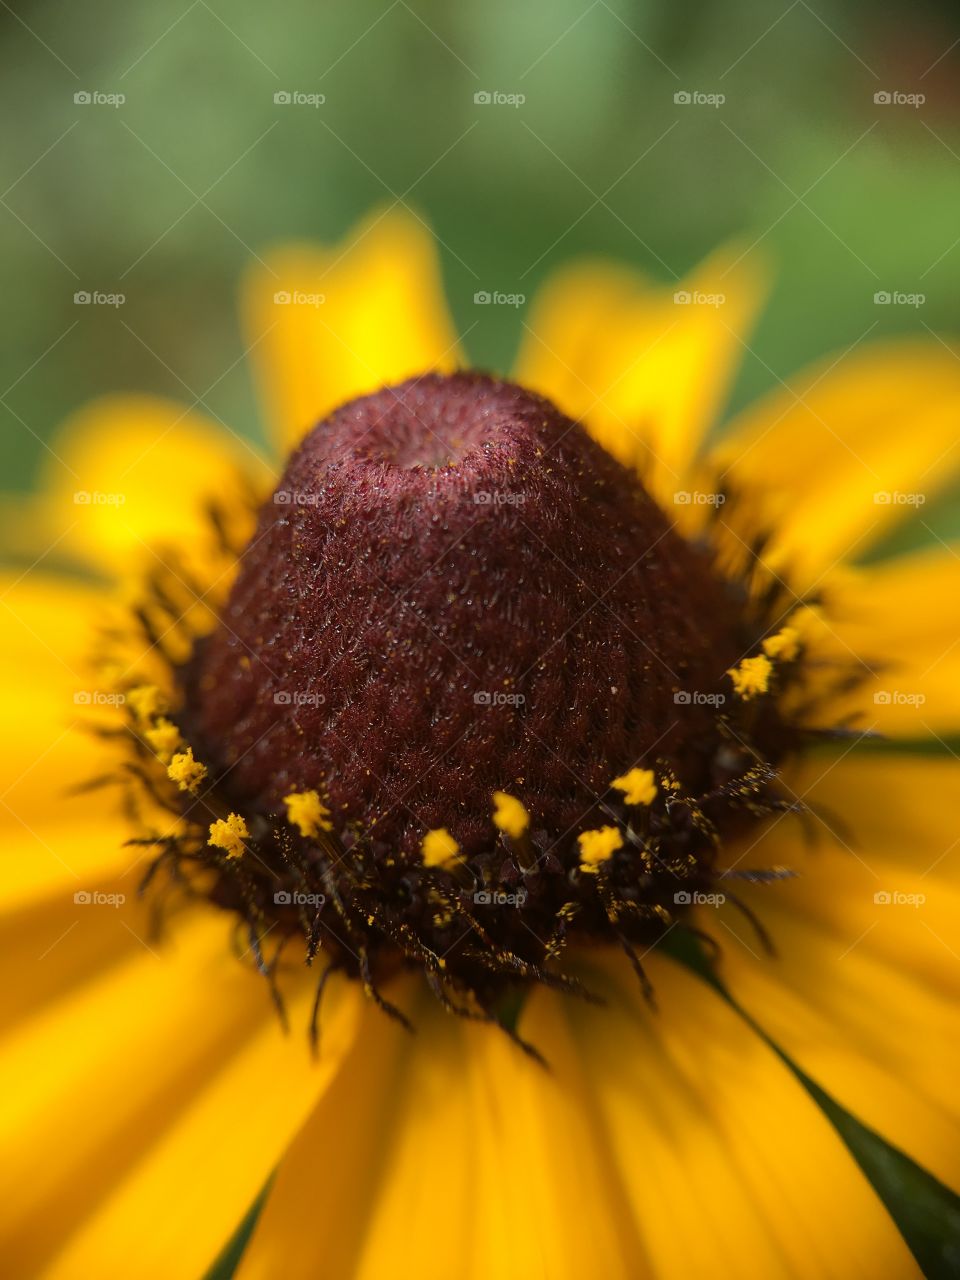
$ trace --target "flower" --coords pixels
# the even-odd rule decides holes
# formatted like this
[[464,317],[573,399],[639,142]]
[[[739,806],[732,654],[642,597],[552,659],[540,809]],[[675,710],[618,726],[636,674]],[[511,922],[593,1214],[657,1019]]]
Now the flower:
[[[202,1275],[270,1181],[240,1276],[646,1275],[919,1274],[882,1202],[790,1064],[947,1185],[960,1190],[957,1102],[950,1048],[957,1036],[955,761],[871,746],[937,738],[960,722],[960,602],[952,547],[854,565],[912,507],[889,497],[943,487],[954,463],[960,372],[951,355],[933,344],[858,351],[748,412],[711,451],[701,448],[757,302],[757,281],[722,252],[695,273],[689,296],[726,296],[724,307],[684,306],[612,266],[575,267],[547,285],[532,312],[512,385],[452,373],[464,362],[442,304],[432,246],[415,219],[380,213],[337,250],[286,249],[251,279],[244,299],[252,354],[281,453],[323,417],[332,425],[288,463],[288,475],[326,478],[319,490],[278,488],[249,551],[252,505],[271,489],[266,463],[195,409],[126,396],[88,407],[55,442],[48,487],[21,522],[43,564],[6,582],[2,658],[13,679],[2,707],[10,768],[3,942],[7,982],[3,1257],[17,1274],[104,1275],[175,1277]],[[583,598],[550,679],[563,696],[525,705],[522,682],[467,690],[447,708],[487,744],[443,776],[420,826],[381,792],[369,762],[422,779],[431,755],[437,673],[471,617],[468,590],[402,630],[390,627],[362,540],[380,529],[359,503],[357,424],[375,433],[382,410],[403,410],[406,485],[457,484],[463,454],[427,467],[411,420],[426,416],[445,451],[466,446],[447,429],[481,403],[510,425],[516,466],[549,501],[473,486],[458,531],[482,521],[501,599],[522,600],[538,569],[548,585],[515,633],[531,645],[557,610]],[[315,784],[299,742],[329,733],[329,697],[345,687],[378,721],[342,721],[343,769]],[[307,575],[296,597],[273,550],[294,532],[307,570],[333,535],[352,551],[338,584]],[[289,673],[317,670],[282,600],[295,599],[342,668],[328,688],[289,685]],[[620,555],[642,523],[652,536],[620,565],[637,594],[591,579],[607,539]],[[715,987],[669,950],[679,931],[716,938]],[[503,749],[550,714],[557,734],[525,763]],[[389,571],[410,591],[410,559],[401,519],[390,525]],[[543,472],[537,432],[553,432],[577,467]],[[476,938],[473,967],[429,944],[462,928]],[[614,760],[645,716],[665,740]],[[605,522],[585,499],[588,459],[603,473]],[[46,569],[66,555],[117,589]],[[125,807],[89,785],[118,774],[130,780]],[[382,847],[361,846],[387,809],[395,823]],[[588,815],[576,812],[584,774],[598,760]],[[403,674],[402,690],[378,681],[375,656]],[[485,652],[505,651],[503,626],[484,633]],[[565,902],[542,917],[544,883]],[[524,995],[518,1012],[501,999],[512,982]],[[409,898],[377,901],[406,878]],[[458,814],[472,787],[486,803]],[[366,856],[362,881],[341,870]],[[449,559],[451,578],[477,559]],[[315,1055],[301,1031],[319,1028]]]

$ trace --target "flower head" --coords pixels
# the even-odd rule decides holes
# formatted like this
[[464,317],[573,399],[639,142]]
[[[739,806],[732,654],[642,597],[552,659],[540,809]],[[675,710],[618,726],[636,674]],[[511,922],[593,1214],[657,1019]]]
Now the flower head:
[[[33,1171],[8,1187],[5,1256],[20,1273],[111,1274],[117,1239],[162,1217],[164,1231],[137,1234],[138,1255],[153,1275],[203,1274],[269,1178],[271,1188],[243,1265],[259,1275],[437,1274],[435,1170],[444,1169],[443,1218],[479,1273],[521,1275],[807,1273],[829,1257],[837,1274],[914,1274],[894,1224],[801,1077],[952,1187],[960,1186],[951,1068],[923,1048],[957,1030],[951,961],[954,762],[857,750],[861,737],[951,734],[960,722],[955,561],[934,552],[865,567],[834,566],[904,513],[868,498],[945,472],[955,439],[960,374],[949,352],[857,353],[779,405],[764,404],[711,453],[697,455],[754,302],[753,282],[723,253],[702,267],[690,287],[729,295],[723,316],[673,304],[626,274],[591,269],[564,274],[535,305],[513,380],[471,373],[440,306],[433,250],[412,220],[386,216],[366,226],[342,253],[280,255],[246,292],[252,345],[284,443],[270,480],[193,412],[156,401],[114,402],[86,413],[57,451],[92,490],[130,492],[126,513],[70,508],[63,545],[128,584],[121,613],[77,580],[9,586],[25,625],[2,633],[10,670],[32,673],[47,660],[35,637],[54,634],[64,653],[42,671],[57,690],[95,631],[114,721],[89,744],[10,698],[8,737],[26,734],[36,763],[4,796],[33,843],[15,833],[8,946],[38,1005],[25,1017],[15,983],[8,1055],[16,1153]],[[323,314],[272,302],[287,286],[325,295]],[[48,813],[52,778],[80,792],[68,819]],[[682,503],[674,497],[706,482],[719,503]],[[87,782],[117,784],[124,803],[113,808]],[[205,1195],[170,1195],[203,1169]],[[697,1213],[697,1231],[676,1231],[677,1207]],[[83,1189],[60,1213],[63,1186]]]

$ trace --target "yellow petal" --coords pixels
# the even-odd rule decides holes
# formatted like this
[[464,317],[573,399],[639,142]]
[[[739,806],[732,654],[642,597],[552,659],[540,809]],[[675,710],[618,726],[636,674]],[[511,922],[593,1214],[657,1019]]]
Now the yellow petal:
[[[672,1277],[917,1277],[918,1271],[882,1206],[834,1131],[786,1067],[729,1007],[699,980],[654,956],[650,969],[663,1012],[654,1015],[633,989],[633,975],[622,958],[592,967],[589,976],[611,1003],[599,1010],[543,992],[533,995],[520,1026],[551,1062],[546,1072],[491,1028],[458,1022],[421,1004],[404,1004],[419,1025],[415,1039],[384,1022],[367,1024],[352,1060],[295,1141],[282,1164],[238,1275],[244,1280],[338,1276],[432,1280],[496,1276],[498,1280]],[[337,1160],[317,1159],[321,1150],[337,1152]]]
[[854,653],[863,659],[865,681],[848,693],[834,699],[817,712],[820,723],[846,720],[889,736],[918,739],[960,731],[960,546],[937,545],[930,549],[832,576],[824,583],[823,596],[829,627],[820,635],[823,654],[846,664]]
[[[225,918],[205,911],[199,919],[178,925],[175,938],[160,944],[145,933],[117,964],[16,1027],[2,1042],[4,1166],[0,1173],[3,1196],[0,1238],[7,1263],[16,1273],[65,1277],[115,1274],[122,1258],[136,1254],[136,1275],[159,1280],[203,1274],[256,1195],[288,1141],[336,1070],[351,1036],[355,989],[333,983],[324,1024],[327,1034],[319,1062],[314,1064],[306,1038],[311,992],[304,990],[290,1001],[291,1035],[281,1031],[262,978],[230,954]],[[112,908],[92,905],[76,911],[109,912]],[[103,918],[99,927],[120,929],[119,923]]]
[[710,467],[745,500],[724,505],[723,518],[747,545],[756,535],[772,531],[773,537],[763,559],[798,591],[807,589],[839,560],[862,558],[866,550],[898,521],[916,516],[960,467],[956,422],[960,407],[960,361],[936,344],[903,343],[862,348],[796,379],[796,389],[778,390],[747,411],[725,436]]
[[[676,966],[652,954],[644,959],[660,1012],[651,1014],[619,960],[607,964],[612,1016],[576,1005],[569,1014],[613,1159],[644,1240],[653,1276],[820,1277],[919,1277],[919,1271],[884,1208],[828,1121],[792,1074],[750,1028],[702,982]],[[692,1206],[696,1206],[696,1230],[690,1230]]]
[[113,755],[84,727],[110,713],[99,700],[113,696],[111,690],[103,687],[90,663],[103,601],[102,591],[35,570],[20,577],[11,572],[0,576],[0,755],[4,780],[0,802],[0,827],[41,832],[46,823],[76,821],[114,811],[117,806],[103,792],[69,799],[67,792],[112,767]]
[[446,309],[436,249],[429,233],[414,215],[394,210],[378,212],[359,225],[344,243],[331,247],[292,245],[276,249],[249,277],[242,297],[251,358],[256,370],[269,423],[281,455],[285,455],[311,427],[346,400],[432,369],[451,370],[462,362],[455,331]]
[[[4,1027],[60,998],[139,946],[136,935],[127,928],[127,913],[107,904],[121,894],[127,904],[135,904],[137,888],[147,865],[122,845],[129,834],[126,825],[105,814],[97,820],[61,816],[37,829],[15,824],[5,833],[0,864],[0,971],[18,974],[18,981],[7,985],[0,1011],[0,1026]],[[101,910],[92,900],[93,893],[104,895]]]
[[555,401],[566,414],[584,421],[591,433],[624,464],[639,467],[652,491],[674,512],[674,496],[689,489],[688,472],[703,439],[719,412],[743,352],[742,336],[749,330],[763,291],[755,271],[736,261],[733,247],[714,254],[685,280],[672,287],[648,284],[637,274],[604,263],[582,264],[557,273],[535,300],[516,367],[516,380]]
[[156,544],[175,545],[193,562],[213,534],[205,508],[212,499],[226,507],[242,507],[240,476],[246,474],[262,485],[266,476],[265,466],[252,446],[197,412],[175,402],[148,396],[114,396],[91,403],[72,417],[53,441],[54,457],[48,462],[43,505],[50,541],[59,539],[58,548],[111,572],[129,572],[132,564],[157,565],[149,547]]
[[814,823],[820,838],[811,846],[791,820],[780,821],[739,860],[742,866],[784,865],[799,872],[799,878],[768,887],[730,886],[763,921],[777,950],[775,958],[767,957],[746,922],[728,906],[700,921],[723,945],[721,972],[732,994],[799,1065],[842,1105],[953,1188],[960,1191],[960,1107],[956,1087],[956,1066],[960,1053],[960,960],[956,946],[956,922],[960,915],[960,852],[956,830],[956,797],[960,792],[960,766],[953,760],[871,756],[836,764],[810,762],[790,776],[791,789],[817,812],[840,826],[839,838],[831,839],[823,822]]

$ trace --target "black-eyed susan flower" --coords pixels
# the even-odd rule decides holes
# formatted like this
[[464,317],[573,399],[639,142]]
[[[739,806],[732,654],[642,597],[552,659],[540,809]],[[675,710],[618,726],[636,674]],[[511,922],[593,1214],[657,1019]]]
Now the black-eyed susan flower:
[[[936,345],[859,351],[750,413],[710,452],[701,448],[755,304],[756,283],[721,254],[691,280],[691,296],[725,294],[725,307],[683,305],[603,265],[563,273],[536,303],[512,382],[468,371],[441,303],[432,247],[415,221],[381,214],[337,251],[284,250],[248,286],[244,309],[279,453],[275,474],[195,411],[152,399],[115,399],[84,410],[56,444],[58,463],[20,538],[91,569],[117,589],[39,569],[6,582],[3,659],[17,677],[1,707],[10,760],[1,952],[8,976],[3,1066],[2,1256],[17,1276],[201,1276],[269,1183],[241,1277],[902,1277],[919,1273],[886,1208],[787,1058],[835,1100],[954,1190],[960,1188],[958,1097],[956,761],[865,749],[865,738],[916,739],[953,732],[960,721],[956,552],[946,547],[864,567],[853,564],[912,507],[889,496],[941,487],[955,465],[960,366]],[[714,980],[680,961],[676,940],[698,949]]]

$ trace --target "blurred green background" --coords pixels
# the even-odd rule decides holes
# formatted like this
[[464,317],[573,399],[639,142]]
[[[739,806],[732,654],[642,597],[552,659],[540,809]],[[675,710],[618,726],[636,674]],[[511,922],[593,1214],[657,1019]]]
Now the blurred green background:
[[[552,266],[584,252],[614,255],[665,281],[679,277],[724,237],[744,236],[776,264],[776,287],[734,391],[733,408],[822,353],[890,332],[935,333],[949,344],[960,325],[960,22],[955,6],[926,0],[903,6],[824,0],[689,0],[683,5],[641,0],[392,0],[337,5],[291,0],[280,6],[224,0],[48,0],[0,6],[0,99],[8,137],[0,165],[2,260],[0,299],[0,475],[5,489],[28,486],[57,422],[87,398],[112,389],[146,390],[198,400],[243,432],[260,432],[235,309],[236,281],[254,251],[289,236],[336,238],[370,205],[401,198],[428,218],[441,237],[447,290],[473,359],[481,365],[505,368],[519,339],[522,311],[472,305],[477,288],[531,295]],[[123,307],[74,305],[75,291],[123,292]],[[876,306],[879,290],[924,294],[923,306]],[[719,107],[677,104],[673,95],[681,91],[725,95]],[[479,91],[525,95],[521,106],[475,104]],[[326,96],[321,107],[274,103],[283,91]],[[960,530],[947,508],[926,514],[940,533]],[[882,92],[924,95],[922,105],[874,102]],[[122,105],[74,101],[77,94],[125,95]]]

